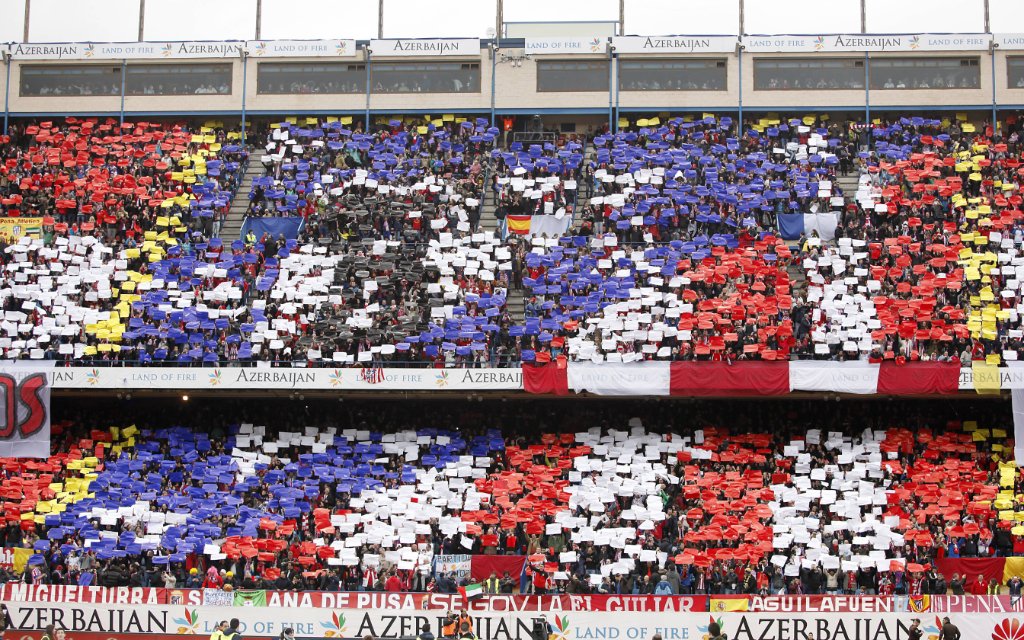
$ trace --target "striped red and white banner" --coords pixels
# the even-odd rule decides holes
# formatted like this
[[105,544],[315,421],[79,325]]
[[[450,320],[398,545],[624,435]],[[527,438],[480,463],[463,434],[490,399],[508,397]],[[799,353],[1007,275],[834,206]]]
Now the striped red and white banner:
[[523,369],[523,387],[528,393],[566,395],[570,392],[610,396],[680,396],[703,397],[726,396],[777,396],[799,391],[894,395],[942,395],[958,393],[961,369],[958,363],[913,362],[900,365],[893,362],[879,364],[802,361],[798,362],[758,362],[653,362],[622,364],[569,363],[563,367],[556,362],[541,366],[525,365]]

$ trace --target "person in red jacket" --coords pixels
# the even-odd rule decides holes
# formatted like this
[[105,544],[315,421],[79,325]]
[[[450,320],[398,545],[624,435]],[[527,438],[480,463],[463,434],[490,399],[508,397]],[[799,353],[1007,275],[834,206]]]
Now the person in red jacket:
[[207,570],[206,577],[202,585],[202,588],[207,589],[219,589],[223,584],[223,580],[215,567],[211,567]]
[[398,577],[397,572],[392,572],[390,576],[387,579],[385,585],[385,590],[389,592],[401,592],[403,589],[402,580]]
[[542,595],[546,593],[547,583],[547,577],[545,571],[532,568],[527,570],[531,573],[532,583],[535,595]]
[[979,574],[976,579],[969,584],[968,589],[968,593],[975,595],[985,595],[987,591],[987,586],[983,575]]

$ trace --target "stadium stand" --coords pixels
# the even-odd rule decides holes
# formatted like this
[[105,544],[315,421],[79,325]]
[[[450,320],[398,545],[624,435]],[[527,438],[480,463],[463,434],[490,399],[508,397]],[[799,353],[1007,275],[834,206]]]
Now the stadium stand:
[[412,13],[396,2],[129,3],[105,14],[68,0],[21,0],[0,8],[11,42],[0,43],[5,80],[0,172],[0,640],[111,640],[118,638],[445,640],[1024,640],[1024,195],[1024,12],[1005,0],[922,11],[857,0],[809,12],[810,2],[781,14],[738,0],[661,12],[631,0],[574,8],[441,1]]
[[[4,247],[4,266],[14,285],[6,291],[8,337],[0,340],[8,358],[78,360],[90,363],[170,361],[181,363],[380,364],[480,367],[559,361],[863,359],[1003,362],[1016,359],[1024,339],[1015,305],[1021,279],[1016,277],[1018,137],[992,139],[991,132],[918,118],[875,124],[869,146],[859,146],[850,126],[804,119],[762,121],[736,138],[731,118],[674,119],[593,138],[594,157],[586,166],[577,140],[493,149],[498,132],[481,119],[437,127],[394,120],[373,135],[350,130],[335,120],[273,126],[261,157],[266,175],[253,181],[248,216],[300,219],[298,239],[249,229],[241,240],[209,238],[214,214],[226,210],[247,154],[226,131],[197,133],[150,123],[115,125],[92,120],[30,126],[7,140],[6,212],[43,215],[43,236]],[[489,181],[505,227],[496,235],[480,230],[480,214]],[[528,294],[522,325],[505,307],[511,289]],[[861,171],[857,193],[845,195],[836,180],[856,163]],[[794,291],[791,266],[808,282]],[[53,262],[47,275],[35,265]]]
[[227,208],[237,186],[239,170],[249,153],[236,143],[239,132],[207,125],[194,132],[183,126],[146,122],[119,122],[114,119],[68,118],[63,122],[46,121],[22,127],[15,125],[0,147],[5,163],[0,203],[4,216],[43,216],[48,235],[69,230],[87,235],[97,228],[110,240],[131,238],[138,242],[146,231],[202,232],[206,237],[213,235],[213,217]]
[[[596,403],[561,418],[555,405],[510,405],[489,420],[483,410],[439,402],[431,428],[420,428],[421,412],[408,406],[357,402],[342,413],[319,404],[293,415],[283,410],[272,427],[236,419],[265,410],[213,400],[194,416],[172,408],[159,417],[140,405],[130,409],[145,421],[110,428],[91,411],[61,425],[49,461],[3,460],[4,546],[33,550],[22,575],[4,577],[29,583],[341,590],[420,590],[454,592],[458,585],[442,572],[433,580],[434,555],[463,553],[522,560],[500,586],[514,593],[657,593],[664,573],[673,593],[796,593],[923,594],[979,588],[943,571],[962,566],[960,558],[1001,558],[1024,551],[1024,528],[1018,524],[1020,476],[1015,466],[995,461],[1007,442],[1003,407],[974,403],[939,422],[921,401],[896,404],[879,418],[873,402],[855,402],[821,420],[821,401],[784,403],[765,414],[756,404],[738,405],[727,419],[711,404],[693,406],[682,426],[672,405],[627,406]],[[198,415],[208,416],[204,429],[170,426]]]
[[1019,357],[1022,334],[1016,305],[1020,284],[1017,267],[1020,244],[1019,135],[993,137],[991,130],[979,131],[972,124],[945,126],[938,120],[907,118],[872,129],[874,143],[855,200],[845,218],[837,246],[811,248],[804,262],[811,283],[806,301],[821,306],[812,319],[815,353],[824,357],[842,357],[840,353],[871,352],[873,359],[897,357],[908,360],[983,360],[993,365]]

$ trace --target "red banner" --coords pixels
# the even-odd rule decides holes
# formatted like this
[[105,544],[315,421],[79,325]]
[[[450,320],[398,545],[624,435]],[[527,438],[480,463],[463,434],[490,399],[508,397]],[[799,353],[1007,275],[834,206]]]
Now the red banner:
[[789,362],[739,362],[732,364],[721,362],[672,362],[670,395],[687,396],[751,396],[782,395],[790,393]]
[[567,370],[559,367],[555,364],[549,364],[544,366],[523,365],[522,369],[523,373],[523,388],[527,393],[540,394],[569,395]]
[[977,592],[978,587],[974,585],[979,575],[983,576],[983,586],[988,584],[991,580],[995,580],[997,584],[1002,584],[1003,579],[1005,562],[1005,558],[943,558],[935,561],[935,565],[943,574],[944,579],[949,582],[955,573],[965,578],[965,588],[967,592],[976,595],[984,595],[986,591]]
[[[458,594],[365,592],[291,592],[267,591],[268,607],[403,610],[435,610],[442,611],[466,608],[472,611],[492,612],[511,611],[611,611],[668,612],[707,611],[708,598],[704,596],[589,595],[528,596],[524,595],[491,595],[467,600]],[[0,601],[43,601],[52,603],[203,606],[203,590],[193,589],[80,587],[69,585],[32,585],[11,583],[0,586]],[[514,560],[524,561],[524,557],[509,556]]]
[[749,596],[748,610],[755,612],[866,612],[881,613],[898,611],[894,597],[845,595],[840,596],[824,595],[796,595],[792,596]]
[[877,392],[880,394],[905,395],[955,394],[959,392],[960,365],[956,363],[916,362],[904,365],[886,361],[880,367]]
[[[422,610],[445,611],[466,608],[471,611],[496,613],[505,612],[705,612],[709,610],[709,596],[586,595],[523,596],[519,595],[491,595],[467,600],[456,594],[363,592],[289,592],[267,591],[267,607],[384,610]],[[746,600],[747,611],[766,613],[925,613],[1000,613],[1024,610],[1024,600],[1007,596],[916,596],[794,595],[790,596],[735,596],[730,599]],[[57,604],[130,605],[166,605],[203,606],[203,591],[191,589],[82,587],[58,585],[31,585],[12,583],[0,586],[0,602],[44,602]],[[965,559],[969,562],[990,562],[994,566],[1002,559]],[[952,574],[943,569],[948,581]]]
[[471,563],[471,578],[477,582],[482,582],[490,578],[492,573],[500,580],[506,572],[513,578],[518,586],[521,573],[526,562],[526,556],[492,555],[473,555]]
[[[748,610],[752,612],[791,613],[898,613],[906,612],[917,613],[997,613],[1020,611],[1024,603],[1020,599],[1007,596],[954,596],[938,595],[908,596],[806,595],[749,597]],[[946,574],[947,581],[952,574]]]

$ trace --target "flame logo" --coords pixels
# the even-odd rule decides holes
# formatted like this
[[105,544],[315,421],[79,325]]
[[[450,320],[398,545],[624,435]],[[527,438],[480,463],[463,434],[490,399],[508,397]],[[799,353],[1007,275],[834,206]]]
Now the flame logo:
[[86,378],[89,385],[93,385],[94,386],[98,384],[99,380],[98,370],[94,368],[86,374]]
[[936,615],[933,623],[921,627],[921,629],[924,633],[927,640],[937,640],[942,628],[942,620]]
[[825,47],[825,41],[823,36],[818,36],[814,41],[814,47],[816,51],[822,51]]
[[916,35],[911,38],[909,43],[911,49],[918,49],[920,46],[920,36]]
[[594,38],[589,44],[591,51],[595,53],[599,53],[603,51],[603,43],[600,38]]
[[449,382],[449,375],[447,371],[442,371],[436,374],[435,381],[436,385],[440,388],[444,388],[448,386]]
[[993,640],[1024,640],[1024,624],[1019,619],[1011,618],[1006,618],[995,626],[991,636]]
[[167,43],[161,48],[161,53],[162,57],[171,57],[173,54],[173,46],[171,43]]
[[342,56],[347,54],[347,42],[343,41],[339,41],[336,47],[336,55]]
[[554,624],[549,624],[549,629],[550,633],[549,640],[568,640],[570,627],[567,616],[560,617],[556,615],[554,619]]
[[254,55],[261,56],[265,55],[267,48],[266,42],[262,41],[258,41],[255,46],[254,51]]
[[186,607],[183,618],[172,618],[173,622],[179,625],[177,631],[177,635],[196,635],[199,629],[199,625],[200,619],[195,609],[190,611]]
[[343,382],[343,375],[341,369],[336,369],[328,376],[331,385],[336,387],[341,385]]
[[208,381],[211,386],[220,386],[222,382],[222,373],[220,369],[214,369],[213,373],[210,373],[208,377]]
[[346,622],[345,616],[336,612],[332,612],[331,622],[321,622],[321,626],[325,629],[324,637],[332,637],[341,638],[345,630]]
[[721,616],[717,619],[713,616],[709,616],[709,621],[708,625],[702,626],[698,626],[698,630],[703,634],[702,640],[709,640],[710,636],[709,630],[711,623],[717,623],[720,629],[724,631],[725,626],[723,620]]
[[94,57],[95,53],[95,44],[87,44],[83,51],[86,58],[90,58]]

